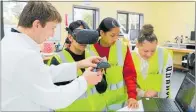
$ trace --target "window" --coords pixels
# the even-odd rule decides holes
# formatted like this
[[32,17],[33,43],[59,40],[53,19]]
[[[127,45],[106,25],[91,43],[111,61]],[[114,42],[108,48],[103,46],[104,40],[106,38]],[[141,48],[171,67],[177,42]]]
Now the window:
[[98,8],[86,7],[82,6],[78,6],[74,5],[73,8],[73,13],[74,11],[73,15],[73,19],[74,21],[79,20],[84,20],[88,25],[91,29],[96,29],[98,25],[98,14],[99,10]]
[[16,28],[17,26],[18,21],[19,17],[19,16],[27,2],[23,2],[9,1],[3,1],[3,19],[4,29],[4,33],[5,35],[12,30],[10,29],[12,28]]
[[122,31],[121,32],[122,34],[127,35],[128,35],[127,37],[128,39],[133,41],[139,36],[139,32],[144,23],[144,18],[143,14],[139,13],[129,12],[122,11],[118,11],[117,14],[117,19],[121,26]]
[[[22,1],[13,0],[11,1],[3,1],[3,15],[4,29],[4,33],[5,35],[11,31],[11,28],[16,28],[18,23],[20,14],[22,11],[24,7],[27,3],[28,2]],[[50,41],[60,41],[61,37],[61,26],[62,25],[58,24],[55,32],[54,37],[50,37],[49,40]]]
[[19,16],[27,2],[18,2],[14,1],[16,2],[12,1],[3,1],[3,14],[4,24],[7,25],[17,25]]
[[119,13],[118,16],[118,21],[121,25],[121,27],[124,33],[127,33],[128,31],[128,14],[124,13]]

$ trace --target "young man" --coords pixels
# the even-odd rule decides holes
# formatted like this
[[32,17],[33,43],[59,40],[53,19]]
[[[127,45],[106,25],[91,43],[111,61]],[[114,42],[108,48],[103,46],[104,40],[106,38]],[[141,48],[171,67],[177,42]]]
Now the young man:
[[[96,63],[97,63],[102,59],[99,57],[91,57],[85,60],[73,63],[64,63],[57,66],[48,66],[44,64],[40,53],[39,45],[50,37],[54,35],[54,31],[56,24],[61,22],[62,20],[60,15],[54,7],[50,3],[37,1],[37,2],[30,1],[24,8],[20,16],[17,31],[11,32],[4,37],[1,42],[2,51],[1,55],[2,59],[1,63],[2,67],[2,76],[1,80],[2,86],[2,91],[1,98],[2,96],[1,106],[3,111],[47,111],[51,109],[56,109],[63,108],[68,106],[83,94],[87,89],[88,84],[94,85],[101,81],[102,77],[101,71],[96,72],[92,72],[92,67],[96,67]],[[60,87],[53,84],[53,83],[67,80],[73,80],[70,84]],[[77,69],[84,68],[89,67],[83,74],[83,75],[77,78]]]

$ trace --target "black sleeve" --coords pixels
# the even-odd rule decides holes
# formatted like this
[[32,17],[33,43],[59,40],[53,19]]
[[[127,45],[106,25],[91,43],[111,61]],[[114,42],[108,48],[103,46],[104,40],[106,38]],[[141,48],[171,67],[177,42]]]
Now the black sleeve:
[[72,82],[74,80],[72,80],[68,81],[58,82],[54,83],[54,85],[59,86],[67,85],[68,84]]
[[107,88],[107,81],[105,75],[103,75],[102,81],[95,85],[95,87],[97,91],[97,92],[101,94],[105,92]]

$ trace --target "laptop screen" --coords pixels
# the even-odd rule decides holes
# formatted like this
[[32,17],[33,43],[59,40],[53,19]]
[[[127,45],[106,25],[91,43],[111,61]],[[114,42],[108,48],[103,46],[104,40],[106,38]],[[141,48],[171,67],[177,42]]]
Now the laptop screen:
[[195,104],[195,77],[191,74],[188,73],[185,77],[177,94],[175,100],[181,108],[183,111],[187,111],[191,112],[195,110],[196,105]]

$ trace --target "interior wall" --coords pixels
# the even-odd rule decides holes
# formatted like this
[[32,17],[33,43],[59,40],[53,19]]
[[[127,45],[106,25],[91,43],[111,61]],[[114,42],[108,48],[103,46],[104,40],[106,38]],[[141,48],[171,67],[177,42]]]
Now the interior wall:
[[190,36],[190,31],[195,29],[194,28],[195,10],[195,3],[193,2],[52,2],[52,3],[57,9],[61,14],[63,18],[63,21],[61,30],[61,43],[63,43],[65,38],[67,34],[64,29],[65,25],[64,23],[65,19],[64,14],[68,14],[69,18],[72,19],[72,15],[73,5],[77,5],[93,7],[99,8],[100,11],[99,14],[100,15],[99,22],[106,17],[110,17],[117,18],[117,10],[142,13],[144,14],[144,24],[152,24],[154,27],[155,33],[157,36],[159,40],[159,44],[163,45],[162,44],[166,41],[169,41],[174,42],[174,37],[182,35],[186,36]]
[[157,36],[159,39],[160,44],[162,44],[167,41],[175,42],[175,41],[174,37],[183,35],[183,37],[187,36],[190,37],[191,30],[192,31],[194,31],[195,22],[194,24],[195,16],[195,3],[193,2],[156,2],[158,3],[153,3],[154,9],[154,14],[151,18],[153,19],[153,24],[155,28],[155,32]]

